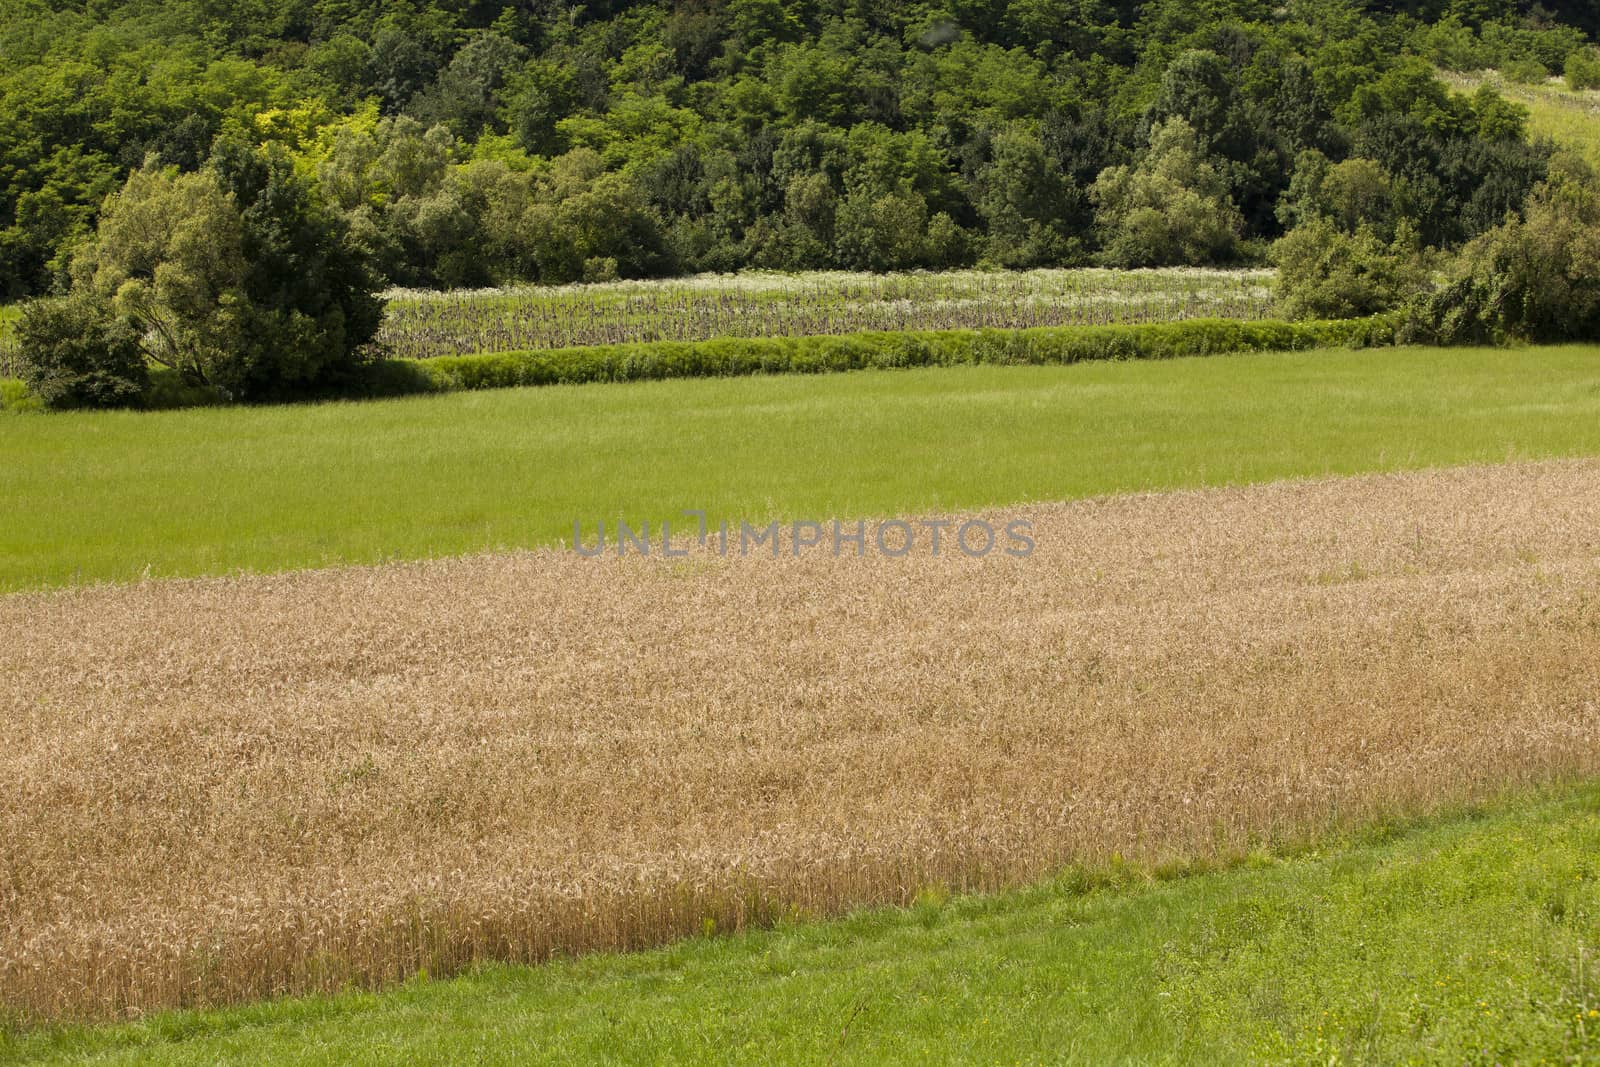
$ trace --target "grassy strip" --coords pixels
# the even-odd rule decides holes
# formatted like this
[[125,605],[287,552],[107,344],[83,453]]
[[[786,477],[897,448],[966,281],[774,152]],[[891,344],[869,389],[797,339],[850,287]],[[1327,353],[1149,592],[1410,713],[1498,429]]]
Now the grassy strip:
[[1042,367],[980,367],[812,377],[785,376],[459,393],[384,402],[162,412],[73,413],[0,419],[0,589],[112,579],[290,568],[455,554],[570,539],[573,521],[678,519],[684,508],[704,508],[713,520],[914,514],[1131,491],[1530,458],[1600,454],[1600,347],[1498,350],[1382,349]]
[[1063,365],[1092,360],[1170,359],[1176,357],[1262,351],[1292,351],[1330,347],[1372,347],[1394,343],[1394,321],[1382,317],[1360,320],[1296,323],[1273,321],[1197,320],[1170,323],[1081,327],[860,333],[831,336],[731,338],[691,342],[658,342],[385,361],[373,367],[366,389],[377,396],[512,387],[789,373],[808,374],[857,370],[983,365]]
[[172,1013],[113,1028],[68,1027],[0,1036],[0,1060],[174,1063],[412,1063],[664,1063],[1453,1062],[1587,1062],[1600,1054],[1600,795],[1592,786],[1574,795],[1368,835],[1366,840],[1284,861],[1258,853],[1242,868],[1161,882],[1125,869],[1071,875],[1031,890],[991,897],[953,897],[929,887],[912,909],[868,911],[841,921],[690,941],[659,951],[568,960],[537,968],[493,966],[449,982],[415,980],[392,992],[299,999],[210,1013]]

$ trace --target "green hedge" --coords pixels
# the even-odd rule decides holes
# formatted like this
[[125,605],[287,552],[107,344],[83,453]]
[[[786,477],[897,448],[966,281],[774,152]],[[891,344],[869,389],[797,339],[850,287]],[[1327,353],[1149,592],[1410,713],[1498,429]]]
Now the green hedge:
[[[853,370],[986,364],[1019,365],[1069,364],[1087,360],[1159,359],[1241,352],[1374,347],[1395,344],[1398,320],[1390,315],[1366,319],[1313,322],[1191,320],[1176,323],[1002,330],[858,333],[849,335],[766,338],[727,338],[698,342],[654,342],[376,362],[341,395],[380,396],[527,386],[786,373],[821,373]],[[166,408],[217,402],[202,390],[182,386],[174,373],[157,371],[143,407]],[[8,382],[10,393],[0,389],[0,409],[34,408],[20,382]]]
[[1240,352],[1300,350],[1323,347],[1372,347],[1395,343],[1396,320],[1388,316],[1367,319],[1294,323],[1274,321],[1198,320],[1159,324],[1001,330],[857,333],[848,335],[763,338],[727,338],[697,342],[656,342],[387,361],[372,366],[367,387],[370,396],[525,386],[785,373],[820,373],[852,370],[984,364],[1021,365],[1068,364],[1086,360],[1158,359]]

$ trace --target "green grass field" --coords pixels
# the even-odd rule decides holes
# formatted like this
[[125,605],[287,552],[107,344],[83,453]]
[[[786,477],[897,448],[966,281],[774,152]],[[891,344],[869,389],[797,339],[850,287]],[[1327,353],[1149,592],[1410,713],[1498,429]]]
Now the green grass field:
[[[1161,488],[1600,452],[1600,347],[1336,351],[1046,367],[981,367],[522,389],[319,406],[0,416],[0,589],[155,575],[222,573],[445,554],[568,538],[573,520],[658,519],[695,506],[729,517],[901,514]],[[1003,897],[949,899],[932,889],[915,908],[531,968],[491,967],[451,981],[415,980],[398,989],[169,1015],[111,1028],[0,1029],[0,1062],[94,1058],[102,1062],[694,1062],[797,1063],[1597,1061],[1600,1053],[1600,789],[1337,843],[1289,860],[1260,856],[1245,868],[1160,881],[1130,870],[1075,875]]]
[[915,513],[1139,490],[1600,452],[1600,347],[1518,350],[1389,350],[1224,357],[1052,367],[988,367],[545,388],[294,407],[11,416],[0,421],[0,590],[106,579],[266,570],[450,554],[570,539],[574,521],[660,520],[692,507],[730,518],[862,516]]
[[[1559,78],[1537,85],[1519,84],[1497,76],[1491,82],[1502,95],[1529,109],[1528,129],[1535,137],[1546,137],[1579,153],[1593,166],[1600,168],[1600,90],[1572,91]],[[1467,91],[1475,90],[1485,80],[1481,77],[1447,72],[1443,78],[1455,88]]]
[[1578,152],[1593,166],[1600,168],[1600,91],[1575,92],[1553,83],[1541,86],[1511,86],[1506,88],[1507,95],[1530,109],[1529,128],[1534,135],[1549,138]]
[[176,1013],[113,1029],[62,1028],[0,1037],[0,1060],[92,1059],[107,1063],[786,1063],[1423,1062],[1594,1062],[1600,1055],[1600,790],[1579,793],[1403,830],[1284,861],[1262,856],[1245,868],[1159,882],[1127,872],[1086,893],[1081,876],[998,897],[945,898],[932,891],[910,910],[869,912],[834,922],[692,941],[645,953],[568,960],[537,968],[491,967],[451,981],[413,980],[395,991],[287,1001],[212,1013]]

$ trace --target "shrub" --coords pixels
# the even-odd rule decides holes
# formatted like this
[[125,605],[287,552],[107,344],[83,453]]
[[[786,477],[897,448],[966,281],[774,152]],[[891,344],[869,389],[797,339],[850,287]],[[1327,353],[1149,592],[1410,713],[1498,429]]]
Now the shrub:
[[1542,84],[1548,80],[1550,72],[1541,62],[1533,58],[1519,58],[1507,62],[1502,68],[1502,72],[1507,79],[1513,83],[1529,85]]
[[29,390],[25,383],[19,380],[0,378],[0,411],[13,413],[38,410],[43,406],[40,398]]
[[1591,89],[1600,89],[1600,56],[1593,48],[1582,48],[1568,56],[1565,66],[1565,74],[1568,87],[1575,91]]
[[1508,340],[1543,342],[1600,339],[1600,187],[1584,163],[1568,160],[1561,164],[1555,177],[1537,189],[1523,219],[1513,218],[1468,245],[1458,258],[1448,283],[1419,308],[1414,331],[1421,338],[1444,343],[1496,343]]
[[1103,261],[1111,266],[1130,267],[1217,263],[1232,257],[1243,228],[1243,218],[1227,194],[1226,181],[1202,150],[1194,130],[1183,118],[1173,118],[1151,130],[1149,150],[1137,165],[1108,168],[1096,181],[1090,193],[1096,205],[1096,221],[1104,246]]
[[973,242],[972,235],[958,224],[948,213],[941,212],[934,215],[929,222],[925,239],[925,257],[929,265],[936,269],[948,269],[965,266],[971,263]]
[[545,385],[777,373],[817,373],[853,370],[984,364],[1024,365],[1067,364],[1088,360],[1173,358],[1250,351],[1299,350],[1320,347],[1369,347],[1393,343],[1395,324],[1382,317],[1347,321],[1294,323],[1269,321],[1201,320],[1139,325],[864,333],[835,336],[728,338],[697,342],[657,342],[390,361],[372,367],[366,391],[379,395]]
[[1427,279],[1426,264],[1411,232],[1404,228],[1393,243],[1384,242],[1372,228],[1363,224],[1353,233],[1344,231],[1328,219],[1319,217],[1300,225],[1273,245],[1272,257],[1279,271],[1276,286],[1282,312],[1290,318],[1339,319],[1373,315],[1398,308],[1421,291]]
[[147,368],[136,330],[107,306],[82,295],[35,300],[25,305],[15,331],[23,362],[23,380],[33,394],[50,407],[111,407],[137,404],[149,383]]
[[835,260],[852,270],[886,271],[921,266],[924,254],[924,234],[927,224],[927,204],[921,196],[913,192],[876,196],[865,190],[850,194],[838,208],[835,224]]

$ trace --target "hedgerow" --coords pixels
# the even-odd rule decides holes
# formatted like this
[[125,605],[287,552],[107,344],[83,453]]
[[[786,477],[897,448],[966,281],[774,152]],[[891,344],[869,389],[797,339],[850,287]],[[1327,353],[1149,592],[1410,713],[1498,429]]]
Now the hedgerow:
[[652,342],[379,362],[372,366],[366,382],[368,396],[529,386],[788,373],[820,373],[856,370],[969,365],[1060,365],[1092,360],[1162,359],[1255,351],[1288,351],[1332,347],[1375,347],[1394,343],[1397,319],[1382,317],[1320,322],[1193,320],[1175,323],[999,330],[860,333],[834,336],[763,338],[727,338],[697,342]]

